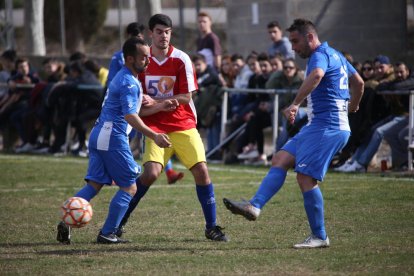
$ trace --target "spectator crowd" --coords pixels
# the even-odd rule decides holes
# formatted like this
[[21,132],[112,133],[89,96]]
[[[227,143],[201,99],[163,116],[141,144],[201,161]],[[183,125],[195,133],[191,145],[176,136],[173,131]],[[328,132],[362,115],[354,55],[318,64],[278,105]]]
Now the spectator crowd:
[[[266,25],[270,42],[266,52],[253,51],[245,58],[239,53],[223,53],[219,37],[212,31],[212,20],[208,13],[201,12],[198,17],[199,36],[192,59],[200,91],[193,96],[198,118],[198,128],[205,130],[207,154],[215,148],[214,154],[208,155],[210,160],[219,160],[225,163],[242,163],[256,165],[267,165],[270,152],[265,152],[265,130],[273,126],[273,95],[262,93],[230,93],[226,127],[226,133],[243,130],[218,148],[221,132],[221,109],[223,89],[279,89],[285,91],[279,95],[279,111],[283,110],[293,99],[295,90],[300,87],[304,79],[304,72],[297,64],[290,42],[283,34],[283,29],[276,20]],[[0,89],[0,132],[3,152],[28,153],[48,153],[58,155],[70,152],[75,155],[87,156],[87,142],[88,132],[99,114],[107,83],[108,70],[96,61],[79,52],[72,54],[67,64],[54,58],[45,58],[39,71],[32,67],[28,59],[20,57],[12,50],[6,50],[1,54]],[[409,94],[380,93],[381,91],[414,90],[414,75],[407,64],[401,61],[391,61],[389,57],[381,54],[361,62],[354,60],[350,54],[343,53],[365,81],[364,94],[358,111],[348,116],[352,133],[347,145],[335,158],[332,163],[334,170],[342,172],[365,172],[384,139],[391,148],[392,169],[403,170],[408,166],[408,148]],[[280,111],[276,151],[307,122],[306,104],[300,108],[294,124],[290,126]]]

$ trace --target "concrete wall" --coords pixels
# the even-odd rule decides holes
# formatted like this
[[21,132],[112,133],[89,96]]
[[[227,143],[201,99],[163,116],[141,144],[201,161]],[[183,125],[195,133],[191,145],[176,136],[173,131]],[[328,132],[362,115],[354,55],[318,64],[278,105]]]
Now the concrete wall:
[[[240,0],[227,0],[227,48],[231,53],[238,52],[246,55],[252,50],[265,51],[270,43],[267,33],[266,24],[272,20],[278,20],[284,29],[290,26],[294,19],[300,17],[312,20],[318,28],[319,37],[323,41],[328,41],[330,45],[337,49],[351,53],[356,60],[362,61],[380,54],[387,54],[394,60],[403,59],[408,51],[407,46],[407,5],[405,0],[272,0],[258,0],[254,1]],[[258,24],[252,24],[252,3],[257,3],[259,15]]]

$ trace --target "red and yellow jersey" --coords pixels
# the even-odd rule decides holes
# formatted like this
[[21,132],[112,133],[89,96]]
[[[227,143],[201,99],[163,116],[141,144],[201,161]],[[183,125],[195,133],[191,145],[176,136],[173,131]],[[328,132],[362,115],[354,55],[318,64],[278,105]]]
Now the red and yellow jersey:
[[[195,71],[192,63],[188,55],[182,51],[170,45],[166,59],[160,62],[152,54],[152,47],[151,50],[150,62],[146,71],[138,76],[144,87],[144,93],[155,99],[167,98],[175,95],[189,93],[198,89],[197,81]],[[142,118],[146,125],[156,132],[166,133],[191,129],[196,127],[197,118],[193,101],[191,100],[189,104],[181,105],[173,112],[161,112],[148,116]]]

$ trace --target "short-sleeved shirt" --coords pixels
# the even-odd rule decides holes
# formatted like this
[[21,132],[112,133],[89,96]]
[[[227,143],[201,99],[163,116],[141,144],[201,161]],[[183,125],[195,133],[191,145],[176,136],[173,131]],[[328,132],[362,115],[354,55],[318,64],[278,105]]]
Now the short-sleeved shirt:
[[282,57],[286,59],[291,58],[295,59],[295,54],[293,50],[290,42],[288,38],[286,37],[281,37],[283,38],[279,41],[274,43],[268,48],[268,52],[269,56],[274,56],[278,54],[282,55]]
[[96,149],[109,151],[116,150],[130,150],[129,146],[128,135],[132,128],[126,121],[124,118],[125,115],[130,114],[139,113],[142,101],[142,88],[139,81],[127,67],[123,66],[111,82],[108,88],[102,107],[101,113],[95,124],[94,128],[92,129],[89,141],[89,146]]
[[112,56],[109,68],[109,70],[107,78],[107,82],[106,83],[108,87],[110,83],[117,73],[123,66],[125,62],[124,60],[123,53],[122,51],[118,51]]
[[222,55],[222,48],[220,43],[220,39],[218,37],[215,33],[211,32],[204,37],[201,37],[197,39],[197,52],[205,56],[206,60],[206,63],[214,68],[214,57],[217,56]]
[[[189,93],[198,89],[196,74],[192,63],[188,55],[182,51],[170,45],[166,58],[160,62],[152,55],[152,47],[150,53],[150,62],[147,69],[144,73],[139,74],[139,79],[144,85],[144,93],[155,99],[159,99],[171,97],[175,95]],[[180,104],[176,110],[171,112],[160,112],[142,118],[146,125],[156,132],[167,133],[178,131],[188,130],[196,127],[197,118],[193,101],[191,99],[189,104]]]
[[323,70],[325,74],[317,87],[307,96],[308,112],[308,116],[309,124],[341,130],[350,130],[348,120],[348,101],[350,97],[348,82],[348,77],[356,73],[356,71],[350,63],[345,58],[341,53],[330,47],[325,41],[313,52],[308,61],[306,75],[310,74],[314,69],[318,68]]

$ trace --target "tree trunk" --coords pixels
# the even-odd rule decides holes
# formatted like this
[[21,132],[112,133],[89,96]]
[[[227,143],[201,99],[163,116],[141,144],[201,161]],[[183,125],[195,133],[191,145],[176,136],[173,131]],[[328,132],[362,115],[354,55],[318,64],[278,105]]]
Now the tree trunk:
[[142,24],[148,28],[148,22],[151,16],[158,13],[162,13],[161,0],[136,0],[136,7],[137,13],[136,11],[137,17],[137,21]]
[[43,14],[44,4],[44,0],[33,0],[29,1],[24,1],[24,20],[26,43],[26,50],[28,54],[33,55],[37,55],[44,56],[46,53],[45,39],[44,32],[44,18]]

